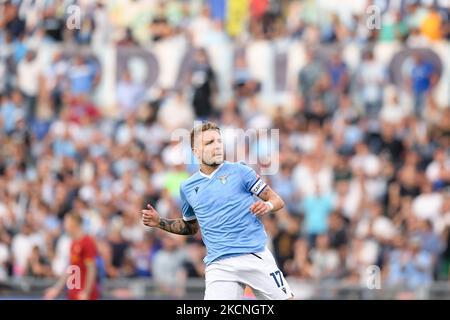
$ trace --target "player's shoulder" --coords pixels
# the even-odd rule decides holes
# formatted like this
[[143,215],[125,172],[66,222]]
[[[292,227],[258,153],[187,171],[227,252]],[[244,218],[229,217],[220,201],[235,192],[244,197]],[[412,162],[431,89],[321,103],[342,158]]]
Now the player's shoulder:
[[239,168],[243,166],[247,166],[247,164],[243,161],[232,162],[230,161],[225,161],[224,164],[224,166],[231,168]]
[[83,244],[88,245],[95,245],[95,241],[93,237],[90,235],[89,234],[85,234],[81,241]]
[[236,172],[236,171],[241,172],[246,165],[245,162],[241,161],[235,162],[228,161],[224,161],[221,171],[225,173],[225,172],[229,173]]
[[199,172],[195,172],[195,173],[190,176],[190,177],[185,180],[181,182],[180,187],[181,190],[185,190],[187,188],[191,185],[195,183],[197,183],[197,181],[201,179],[201,174],[200,176]]
[[246,172],[254,170],[244,161],[238,161],[236,162],[229,162],[231,166],[232,169],[242,172]]

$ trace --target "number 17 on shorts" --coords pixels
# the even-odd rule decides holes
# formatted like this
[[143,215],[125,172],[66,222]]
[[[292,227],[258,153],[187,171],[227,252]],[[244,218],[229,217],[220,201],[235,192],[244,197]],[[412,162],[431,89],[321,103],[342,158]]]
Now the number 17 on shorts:
[[275,283],[278,288],[282,288],[280,289],[283,290],[284,293],[286,293],[286,289],[284,286],[283,276],[280,270],[277,270],[269,274],[273,279]]

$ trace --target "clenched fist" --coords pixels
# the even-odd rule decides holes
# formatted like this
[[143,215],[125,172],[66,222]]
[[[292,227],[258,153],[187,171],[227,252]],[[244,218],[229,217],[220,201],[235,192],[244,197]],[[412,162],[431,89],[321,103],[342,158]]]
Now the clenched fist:
[[250,206],[250,210],[255,216],[260,217],[266,214],[271,211],[272,208],[266,203],[261,201],[257,201]]

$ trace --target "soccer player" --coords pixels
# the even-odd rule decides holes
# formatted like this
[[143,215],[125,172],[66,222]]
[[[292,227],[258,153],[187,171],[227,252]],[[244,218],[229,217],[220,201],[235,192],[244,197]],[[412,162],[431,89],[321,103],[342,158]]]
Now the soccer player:
[[[200,164],[200,170],[181,184],[180,193],[182,204],[182,218],[170,220],[162,218],[150,204],[142,212],[142,221],[146,226],[159,228],[172,233],[183,235],[193,235],[201,229],[202,237],[207,249],[207,256],[203,259],[206,265],[205,276],[206,287],[204,300],[217,300],[242,299],[246,285],[252,288],[257,299],[292,299],[293,294],[282,273],[279,269],[273,256],[266,246],[267,236],[259,217],[281,209],[285,203],[256,173],[253,169],[244,164],[224,161],[224,149],[219,127],[212,122],[206,122],[191,131],[191,148]],[[255,195],[261,199],[256,201]]]
[[70,251],[70,272],[65,272],[54,286],[48,289],[45,293],[44,298],[48,299],[52,299],[56,298],[69,281],[67,288],[67,295],[70,300],[97,300],[99,297],[99,288],[96,280],[97,276],[96,267],[96,254],[97,256],[95,241],[88,235],[84,234],[82,227],[82,219],[80,215],[76,213],[69,213],[65,216],[64,223],[64,228],[72,240]]

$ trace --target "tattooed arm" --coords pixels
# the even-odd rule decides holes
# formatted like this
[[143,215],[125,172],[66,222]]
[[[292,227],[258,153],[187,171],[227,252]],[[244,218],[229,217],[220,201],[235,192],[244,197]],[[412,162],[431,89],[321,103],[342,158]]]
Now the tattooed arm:
[[181,218],[172,220],[168,219],[160,218],[159,224],[159,228],[166,231],[177,234],[184,235],[192,235],[197,233],[199,228],[199,226],[197,220],[185,221]]
[[146,210],[142,210],[142,218],[143,224],[149,227],[156,227],[171,233],[182,235],[192,235],[198,233],[199,226],[197,220],[185,221],[182,218],[178,219],[169,219],[161,218],[154,208],[148,205]]

